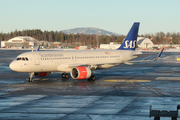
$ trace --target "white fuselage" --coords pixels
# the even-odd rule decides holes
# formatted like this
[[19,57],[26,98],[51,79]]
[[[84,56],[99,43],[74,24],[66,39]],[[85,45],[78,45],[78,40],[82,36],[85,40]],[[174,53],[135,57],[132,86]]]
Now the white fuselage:
[[136,57],[132,54],[136,51],[126,50],[80,50],[76,50],[74,51],[44,51],[28,52],[21,54],[10,64],[10,68],[15,71],[20,72],[52,72],[57,71],[68,72],[72,70],[71,66],[73,66],[90,65],[91,67],[95,66],[96,69],[101,68],[108,68],[116,65],[112,63],[116,63],[119,64],[125,62],[123,61],[128,61],[133,59]]

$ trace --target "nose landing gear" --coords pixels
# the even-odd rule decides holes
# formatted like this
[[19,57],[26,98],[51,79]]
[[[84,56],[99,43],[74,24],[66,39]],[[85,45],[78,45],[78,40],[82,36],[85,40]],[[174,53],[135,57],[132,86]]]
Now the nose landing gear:
[[34,73],[29,73],[29,82],[32,82],[33,80]]

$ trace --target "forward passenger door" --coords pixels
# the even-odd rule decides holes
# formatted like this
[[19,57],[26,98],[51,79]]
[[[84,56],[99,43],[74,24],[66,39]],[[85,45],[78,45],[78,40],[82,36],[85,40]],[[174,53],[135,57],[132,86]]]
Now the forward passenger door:
[[38,54],[39,53],[33,53],[34,59],[34,64],[36,65],[40,65],[40,58]]

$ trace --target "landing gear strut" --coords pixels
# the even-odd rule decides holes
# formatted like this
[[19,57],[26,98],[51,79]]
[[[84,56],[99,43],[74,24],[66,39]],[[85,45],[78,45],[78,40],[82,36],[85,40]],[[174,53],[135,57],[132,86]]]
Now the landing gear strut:
[[33,80],[34,73],[29,73],[30,77],[29,75],[29,82],[32,82]]
[[61,79],[68,79],[69,78],[69,74],[67,73],[62,73],[61,77],[63,78]]

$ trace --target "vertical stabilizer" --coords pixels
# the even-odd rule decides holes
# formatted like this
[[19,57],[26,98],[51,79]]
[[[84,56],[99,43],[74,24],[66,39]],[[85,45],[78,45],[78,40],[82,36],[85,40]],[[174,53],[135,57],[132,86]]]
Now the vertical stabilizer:
[[40,49],[40,46],[39,44],[37,51],[41,50]]
[[121,45],[117,50],[135,50],[137,41],[138,32],[139,28],[139,24],[141,24],[139,22],[135,22],[127,35],[125,39]]

